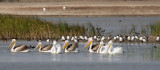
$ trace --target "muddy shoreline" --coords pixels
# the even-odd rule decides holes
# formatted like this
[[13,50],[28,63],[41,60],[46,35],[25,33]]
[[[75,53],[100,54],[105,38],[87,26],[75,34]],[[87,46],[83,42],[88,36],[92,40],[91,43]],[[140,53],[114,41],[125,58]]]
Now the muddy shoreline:
[[[0,3],[0,14],[14,15],[18,15],[41,16],[84,16],[88,17],[93,16],[160,16],[160,2],[142,2],[137,1],[139,2],[133,1],[135,2],[129,1],[120,1],[118,2],[112,1],[110,2],[60,2],[42,3]],[[45,10],[42,9],[45,8]],[[65,6],[65,10],[64,8]]]

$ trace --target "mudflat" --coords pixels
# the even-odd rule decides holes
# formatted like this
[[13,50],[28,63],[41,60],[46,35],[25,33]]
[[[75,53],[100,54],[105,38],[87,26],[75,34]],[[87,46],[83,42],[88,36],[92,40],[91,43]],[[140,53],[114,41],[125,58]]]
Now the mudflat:
[[147,16],[160,15],[160,1],[155,1],[157,2],[151,1],[104,1],[97,1],[90,2],[86,1],[79,1],[75,2],[56,2],[32,3],[0,3],[0,14],[17,15],[38,15],[55,16]]

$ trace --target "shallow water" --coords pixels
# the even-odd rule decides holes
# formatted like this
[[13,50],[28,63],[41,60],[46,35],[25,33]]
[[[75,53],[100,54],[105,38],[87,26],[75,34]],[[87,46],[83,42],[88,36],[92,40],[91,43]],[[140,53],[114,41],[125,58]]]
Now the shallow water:
[[[87,50],[83,50],[84,44],[85,43],[79,43],[79,48],[77,48],[81,51],[78,53],[64,53],[57,55],[56,55],[49,53],[40,53],[37,51],[33,51],[33,48],[30,52],[26,53],[12,53],[8,50],[7,50],[10,43],[10,41],[9,40],[6,44],[2,41],[0,41],[0,69],[5,70],[45,70],[54,70],[52,69],[61,70],[65,70],[63,69],[72,70],[92,70],[99,70],[97,69],[104,70],[108,69],[111,70],[143,70],[141,69],[150,70],[158,70],[160,67],[159,68],[160,63],[159,60],[160,58],[159,53],[160,53],[159,49],[160,45],[158,44],[150,44],[152,43],[147,44],[143,43],[139,44],[138,43],[134,44],[127,44],[123,43],[123,44],[118,43],[114,43],[113,46],[121,46],[125,50],[125,54],[109,55],[105,54],[105,55],[93,53],[88,53],[88,51]],[[39,42],[35,41],[17,41],[17,45],[20,44],[25,44],[34,46]],[[43,40],[42,45],[44,45],[49,44],[44,41]],[[57,42],[62,45],[64,43]],[[152,47],[154,46],[157,46],[157,48]]]
[[[75,24],[86,25],[86,23],[92,23],[96,28],[97,26],[102,28],[102,29],[106,31],[104,34],[107,33],[112,32],[113,35],[120,34],[124,33],[124,29],[128,30],[127,33],[128,31],[127,35],[128,33],[129,35],[129,31],[132,27],[132,25],[135,25],[136,27],[136,32],[139,32],[140,34],[142,27],[146,27],[151,24],[155,24],[156,22],[160,21],[160,16],[151,16],[143,17],[139,16],[127,17],[60,17],[46,16],[46,17],[44,16],[42,17],[40,17],[40,19],[53,22],[54,23],[56,23],[60,21],[62,22],[66,22],[71,24]],[[147,30],[148,34],[150,34],[150,29]]]

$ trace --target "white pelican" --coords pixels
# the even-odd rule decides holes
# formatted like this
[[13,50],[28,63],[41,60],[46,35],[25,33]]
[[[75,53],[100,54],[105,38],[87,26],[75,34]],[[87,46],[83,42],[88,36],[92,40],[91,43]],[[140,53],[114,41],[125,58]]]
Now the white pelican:
[[74,41],[72,44],[69,44],[69,41],[67,39],[65,42],[62,49],[63,50],[66,52],[78,52],[78,48],[77,50],[78,46],[78,42],[75,38]]
[[99,44],[95,44],[93,45],[92,41],[93,43],[93,39],[91,38],[89,38],[87,43],[86,44],[84,48],[84,51],[89,45],[89,52],[91,53],[96,52],[99,46]]
[[11,52],[29,52],[30,48],[26,45],[21,45],[15,46],[16,44],[16,39],[12,39],[12,41],[8,49],[11,49]]
[[50,52],[51,48],[52,48],[52,45],[46,45],[43,47],[42,48],[42,44],[39,40],[39,42],[35,48],[34,51],[39,48],[39,52]]
[[60,54],[61,52],[61,46],[59,44],[58,45],[56,41],[53,41],[53,44],[50,52],[53,54]]
[[122,54],[123,52],[123,48],[121,47],[113,47],[112,45],[113,43],[111,39],[108,43],[108,45],[107,43],[104,47],[103,44],[104,44],[102,40],[100,43],[100,45],[98,49],[97,53],[104,54],[108,53],[109,54]]

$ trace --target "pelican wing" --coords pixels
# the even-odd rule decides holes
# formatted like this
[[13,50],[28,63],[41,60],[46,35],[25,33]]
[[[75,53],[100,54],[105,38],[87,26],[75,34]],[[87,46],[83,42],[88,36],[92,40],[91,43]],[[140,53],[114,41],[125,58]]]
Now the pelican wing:
[[17,45],[19,46],[15,46],[14,49],[17,51],[24,51],[30,49],[27,45]]
[[93,47],[91,48],[93,51],[97,51],[99,46],[99,44],[95,44],[91,46]]
[[46,45],[40,49],[43,51],[47,51],[51,49],[52,47],[52,45]]
[[76,43],[71,43],[73,44],[69,45],[67,50],[70,51],[74,51],[78,46],[78,44]]

